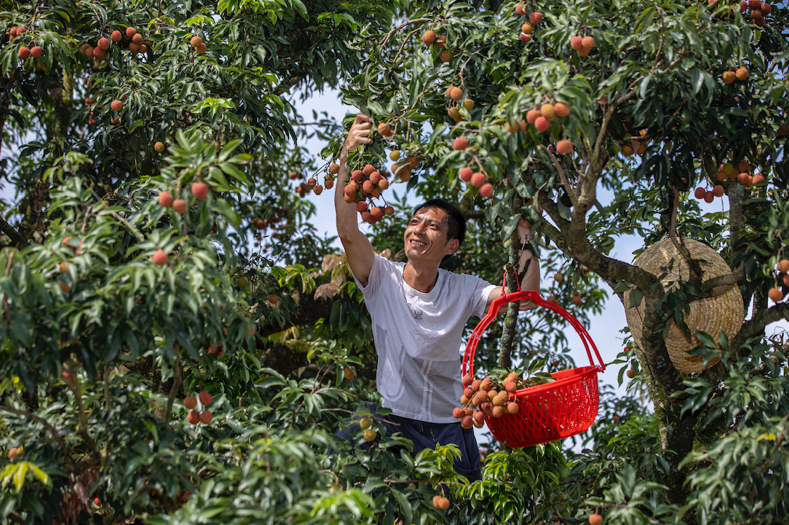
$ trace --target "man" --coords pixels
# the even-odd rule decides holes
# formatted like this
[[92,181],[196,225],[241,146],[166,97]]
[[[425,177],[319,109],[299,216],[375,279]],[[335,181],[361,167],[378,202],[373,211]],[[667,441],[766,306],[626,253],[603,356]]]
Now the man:
[[[462,395],[459,351],[464,328],[470,316],[484,317],[493,301],[501,295],[502,289],[474,276],[453,273],[439,268],[441,262],[456,252],[464,239],[466,227],[462,213],[449,203],[436,199],[417,207],[405,230],[404,241],[408,263],[394,263],[376,255],[368,239],[358,228],[356,204],[344,202],[343,192],[349,177],[346,168],[347,153],[364,144],[371,144],[371,120],[365,114],[358,114],[340,153],[340,167],[335,194],[338,233],[357,284],[362,291],[373,322],[374,343],[378,354],[377,389],[384,399],[383,406],[393,412],[384,421],[388,433],[398,432],[414,442],[414,454],[425,448],[454,443],[461,449],[461,460],[455,463],[455,471],[472,481],[481,479],[479,455],[473,429],[463,429],[452,413]],[[523,290],[539,290],[539,263],[522,244],[518,272],[530,261],[521,285]],[[522,243],[529,242],[530,226],[523,218],[518,225]],[[535,308],[536,304],[529,300],[520,306],[521,311]]]

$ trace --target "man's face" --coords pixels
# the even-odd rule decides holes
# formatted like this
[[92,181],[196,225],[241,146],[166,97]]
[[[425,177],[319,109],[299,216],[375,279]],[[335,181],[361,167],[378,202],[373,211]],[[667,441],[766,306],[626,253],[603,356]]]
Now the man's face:
[[410,220],[404,235],[406,257],[413,263],[426,263],[433,264],[440,263],[446,255],[454,253],[460,244],[458,239],[447,240],[448,224],[448,214],[441,208],[421,208]]

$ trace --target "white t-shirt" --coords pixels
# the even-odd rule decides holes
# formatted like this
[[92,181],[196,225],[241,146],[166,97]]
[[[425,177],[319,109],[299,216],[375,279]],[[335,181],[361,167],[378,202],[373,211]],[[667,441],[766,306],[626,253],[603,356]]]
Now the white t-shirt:
[[459,406],[462,394],[460,345],[464,328],[471,315],[483,318],[489,294],[497,287],[475,276],[453,273],[439,268],[436,284],[429,293],[422,293],[410,287],[403,278],[404,263],[394,263],[376,255],[366,287],[362,287],[358,280],[354,277],[365,298],[366,305],[372,319],[374,342],[378,357],[377,388],[384,398],[383,406],[392,410],[395,415],[432,423],[449,423],[457,421],[452,415],[453,408]]

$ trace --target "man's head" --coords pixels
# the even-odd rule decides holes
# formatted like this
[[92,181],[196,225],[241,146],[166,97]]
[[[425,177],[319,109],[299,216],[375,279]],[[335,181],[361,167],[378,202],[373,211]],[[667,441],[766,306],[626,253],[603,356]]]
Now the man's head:
[[431,199],[416,207],[405,231],[404,237],[406,257],[413,262],[439,263],[455,253],[464,240],[466,231],[466,220],[462,213],[455,206],[441,199]]

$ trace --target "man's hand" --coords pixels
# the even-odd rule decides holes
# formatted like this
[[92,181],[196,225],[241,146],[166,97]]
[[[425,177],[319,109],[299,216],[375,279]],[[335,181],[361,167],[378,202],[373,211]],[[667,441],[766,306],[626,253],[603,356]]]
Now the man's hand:
[[369,137],[372,133],[371,127],[372,123],[371,118],[362,113],[358,113],[346,139],[343,147],[349,151],[354,151],[359,145],[368,145],[373,143],[373,139]]

